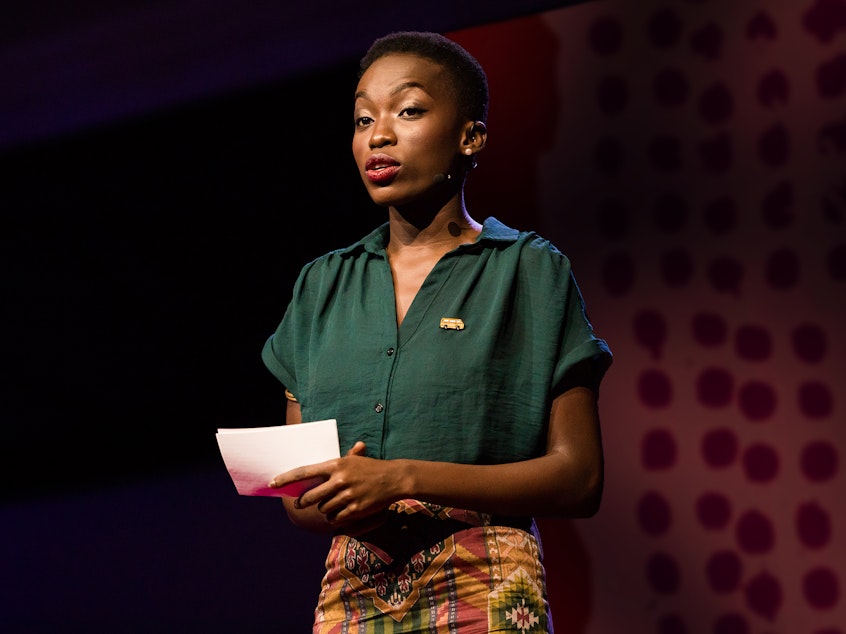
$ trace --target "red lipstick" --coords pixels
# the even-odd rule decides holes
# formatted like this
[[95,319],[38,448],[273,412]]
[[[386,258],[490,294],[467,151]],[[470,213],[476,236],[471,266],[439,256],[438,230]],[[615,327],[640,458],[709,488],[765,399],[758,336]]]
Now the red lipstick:
[[385,185],[391,182],[400,170],[400,163],[389,155],[383,154],[369,156],[365,164],[365,174],[370,181],[376,184]]

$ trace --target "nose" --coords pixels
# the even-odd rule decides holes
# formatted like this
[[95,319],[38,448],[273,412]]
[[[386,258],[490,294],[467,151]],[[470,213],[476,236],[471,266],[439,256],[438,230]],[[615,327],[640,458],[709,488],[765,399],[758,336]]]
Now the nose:
[[371,134],[369,144],[371,149],[381,148],[393,144],[396,140],[394,131],[389,118],[381,117],[371,125]]

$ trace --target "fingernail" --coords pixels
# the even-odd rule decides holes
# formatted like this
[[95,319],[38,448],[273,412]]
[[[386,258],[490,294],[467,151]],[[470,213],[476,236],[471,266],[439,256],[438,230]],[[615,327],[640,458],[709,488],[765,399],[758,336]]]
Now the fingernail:
[[271,488],[276,488],[276,484],[275,481],[270,481],[268,485]]
[[300,509],[301,507],[301,501],[299,497],[295,499],[293,504],[296,509]]

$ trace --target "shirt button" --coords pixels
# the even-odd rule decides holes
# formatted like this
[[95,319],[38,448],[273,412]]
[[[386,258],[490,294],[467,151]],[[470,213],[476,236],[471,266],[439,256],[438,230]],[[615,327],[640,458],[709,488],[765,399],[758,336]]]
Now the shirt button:
[[388,356],[392,356],[394,354],[395,350],[393,347],[387,349],[387,354]]
[[382,412],[384,408],[383,404],[379,403],[377,403],[374,409],[375,409],[376,413],[380,413]]

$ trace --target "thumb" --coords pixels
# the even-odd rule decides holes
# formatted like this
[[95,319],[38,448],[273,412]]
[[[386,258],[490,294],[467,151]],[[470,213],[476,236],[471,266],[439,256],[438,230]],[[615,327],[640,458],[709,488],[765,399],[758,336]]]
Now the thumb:
[[362,441],[357,441],[349,450],[345,456],[364,455],[366,448],[366,444]]

